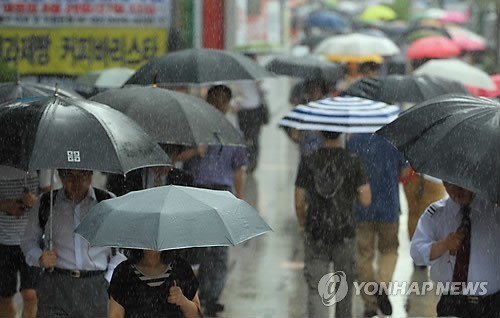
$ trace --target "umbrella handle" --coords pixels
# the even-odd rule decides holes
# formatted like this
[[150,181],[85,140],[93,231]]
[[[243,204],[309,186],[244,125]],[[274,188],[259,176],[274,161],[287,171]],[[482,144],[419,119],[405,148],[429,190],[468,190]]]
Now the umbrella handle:
[[55,171],[53,168],[51,171],[51,179],[50,196],[50,200],[49,227],[49,233],[48,238],[49,246],[49,250],[53,250],[53,222],[52,218],[53,214],[53,193],[54,183],[53,185],[54,179],[54,175]]

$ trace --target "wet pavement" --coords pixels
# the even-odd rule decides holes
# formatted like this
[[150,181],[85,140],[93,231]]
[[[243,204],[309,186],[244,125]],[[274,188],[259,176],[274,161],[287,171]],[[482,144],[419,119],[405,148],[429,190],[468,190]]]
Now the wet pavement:
[[[298,162],[298,153],[296,147],[277,126],[277,121],[289,108],[288,101],[289,81],[283,78],[268,80],[267,85],[272,117],[270,125],[264,126],[261,137],[261,153],[259,165],[254,174],[247,177],[245,199],[259,210],[262,216],[270,225],[274,231],[230,249],[230,273],[221,301],[225,306],[225,310],[218,315],[227,318],[299,318],[307,317],[306,296],[306,287],[303,275],[303,253],[302,238],[297,226],[293,200],[294,181]],[[404,195],[402,192],[402,212],[399,236],[400,240],[399,257],[393,279],[397,281],[414,281],[423,282],[427,281],[427,270],[418,269],[414,272],[412,260],[409,255],[409,244],[406,223],[407,219],[406,215],[407,211]],[[429,293],[424,296],[412,295],[408,297],[403,295],[389,296],[393,306],[393,317],[432,317],[436,315],[435,306],[437,297]],[[362,317],[363,307],[360,296],[354,296],[354,317]],[[93,183],[100,185],[102,178],[97,174]]]
[[[302,237],[298,230],[295,214],[293,187],[298,161],[298,153],[296,147],[277,126],[277,121],[289,108],[287,100],[288,84],[287,80],[269,80],[269,98],[273,116],[269,125],[264,126],[261,137],[261,154],[258,168],[253,175],[248,176],[245,199],[259,210],[262,216],[275,231],[249,241],[245,244],[230,249],[230,273],[221,301],[225,306],[225,311],[220,313],[219,317],[264,318],[278,317],[283,318],[292,318],[307,317],[306,285],[303,275],[303,254]],[[409,243],[407,229],[407,209],[404,195],[401,191],[402,205],[399,236],[400,240],[399,257],[393,279],[400,282],[421,282],[428,281],[427,269],[414,269],[409,252]],[[437,297],[429,293],[424,296],[411,295],[407,297],[402,295],[389,296],[393,306],[393,317],[432,317],[436,315],[435,308]],[[354,296],[354,317],[362,317],[363,305],[360,296]]]

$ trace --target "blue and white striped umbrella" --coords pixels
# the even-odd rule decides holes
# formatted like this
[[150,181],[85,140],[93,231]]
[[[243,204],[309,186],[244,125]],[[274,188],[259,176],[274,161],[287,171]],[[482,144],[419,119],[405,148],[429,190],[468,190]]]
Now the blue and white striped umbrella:
[[298,105],[280,120],[279,126],[293,128],[301,130],[328,131],[346,133],[373,133],[384,125],[389,123],[396,119],[400,111],[399,107],[397,106],[358,97],[346,96],[322,99],[317,101],[311,102],[306,105]]

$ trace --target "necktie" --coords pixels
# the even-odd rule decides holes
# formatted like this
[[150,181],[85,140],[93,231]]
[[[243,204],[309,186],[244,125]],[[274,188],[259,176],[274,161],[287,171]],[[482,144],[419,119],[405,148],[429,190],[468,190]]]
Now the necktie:
[[456,261],[453,274],[453,282],[461,282],[466,283],[468,279],[468,273],[470,256],[471,230],[470,209],[469,205],[461,208],[462,216],[462,220],[459,229],[463,229],[465,236],[460,247],[457,252]]

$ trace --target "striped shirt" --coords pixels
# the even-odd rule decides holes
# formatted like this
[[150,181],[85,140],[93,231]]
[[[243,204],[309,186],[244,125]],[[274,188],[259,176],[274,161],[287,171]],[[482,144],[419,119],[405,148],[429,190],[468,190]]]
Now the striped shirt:
[[[30,192],[36,195],[38,194],[39,186],[39,178],[36,172],[27,173],[21,170],[6,166],[0,165],[0,200],[13,199],[21,199],[25,187],[29,189]],[[0,211],[0,244],[7,245],[19,245],[27,223],[28,217],[28,212],[19,217],[11,216],[4,211]]]
[[164,272],[157,275],[147,275],[142,272],[134,265],[132,265],[134,272],[139,278],[141,281],[145,282],[148,286],[153,287],[157,287],[163,284],[170,275],[172,270],[172,266],[170,265],[168,266]]

